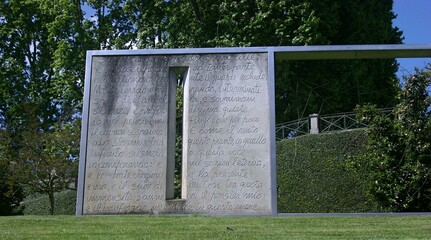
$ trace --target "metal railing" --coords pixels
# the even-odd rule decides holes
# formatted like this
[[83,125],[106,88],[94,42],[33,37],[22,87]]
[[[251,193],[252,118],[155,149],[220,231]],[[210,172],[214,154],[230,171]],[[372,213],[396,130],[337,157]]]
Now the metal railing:
[[[365,123],[357,120],[357,112],[347,112],[345,113],[332,114],[324,115],[312,114],[308,117],[302,118],[284,123],[276,125],[276,140],[288,139],[311,133],[322,133],[334,131],[355,129],[368,127]],[[393,114],[393,108],[385,108],[383,109],[379,109],[386,117]]]
[[356,117],[356,113],[352,112],[347,112],[349,113],[343,113],[335,115],[322,115],[319,119],[319,132],[322,133],[333,131],[354,129],[368,127],[365,123],[357,121]]
[[308,134],[310,132],[309,117],[305,117],[307,118],[303,118],[287,122],[282,124],[276,125],[275,130],[276,128],[276,140],[288,139],[302,135]]

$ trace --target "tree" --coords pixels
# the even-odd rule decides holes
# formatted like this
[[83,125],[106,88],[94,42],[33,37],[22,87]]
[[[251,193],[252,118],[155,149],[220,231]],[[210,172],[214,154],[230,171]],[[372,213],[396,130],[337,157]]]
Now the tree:
[[[42,0],[8,1],[2,0],[0,4],[0,124],[1,137],[0,146],[2,150],[2,162],[12,176],[5,186],[20,186],[28,192],[39,191],[31,181],[24,176],[32,177],[41,162],[52,164],[51,169],[55,169],[57,176],[60,171],[58,166],[63,160],[56,149],[63,149],[61,139],[52,140],[62,132],[65,125],[73,124],[77,121],[82,103],[82,96],[84,72],[84,58],[89,36],[86,32],[82,17],[81,2],[64,0],[54,1]],[[39,181],[46,181],[45,176]],[[53,160],[59,156],[58,162]],[[20,169],[26,172],[15,171]]]
[[168,46],[173,47],[213,47],[268,46],[291,45],[304,45],[315,44],[320,37],[320,33],[317,32],[318,20],[313,9],[308,1],[289,0],[277,1],[247,1],[243,0],[229,1],[198,1],[172,1],[169,6],[170,11],[167,20]]
[[393,211],[431,211],[431,96],[429,90],[431,86],[431,63],[426,68],[407,78],[405,85],[399,96],[399,102],[392,118],[379,113],[373,106],[360,107],[360,119],[369,122],[369,127],[367,131],[369,144],[367,153],[353,159],[356,165],[365,165],[369,171],[369,192],[380,202],[383,207]]
[[[93,38],[97,40],[99,49],[161,48],[269,46],[288,46],[342,44],[392,44],[401,43],[402,39],[399,29],[392,27],[392,20],[396,17],[392,11],[392,1],[326,0],[317,0],[247,1],[243,0],[225,1],[214,0],[172,1],[153,0],[144,2],[132,0],[89,0],[88,4],[95,9],[95,20],[91,21]],[[386,60],[352,60],[344,61],[338,60],[316,61],[282,61],[276,63],[276,122],[282,122],[315,113],[329,113],[351,111],[358,103],[373,102],[382,107],[391,107],[395,105],[394,98],[398,90],[398,80],[395,75],[398,66],[393,58]]]
[[56,121],[66,122],[75,119],[82,109],[83,89],[84,83],[85,61],[86,51],[89,49],[96,49],[97,45],[91,33],[91,26],[89,20],[84,18],[84,13],[81,8],[82,1],[78,0],[71,1],[69,0],[60,0],[54,1],[46,0],[44,1],[39,1],[41,10],[45,15],[56,16],[52,20],[44,23],[49,36],[47,40],[47,44],[51,45],[50,66],[53,69],[52,78],[48,91],[49,97],[56,108],[57,112],[55,113],[58,117]]
[[169,14],[167,8],[171,1],[155,0],[148,1],[130,0],[113,0],[109,1],[103,0],[89,0],[85,3],[95,11],[95,13],[92,20],[85,21],[91,28],[89,29],[97,45],[94,49],[121,49],[144,48],[160,48],[165,46],[166,40],[166,19]]
[[[396,104],[394,100],[398,91],[398,80],[395,75],[397,68],[395,59],[378,59],[376,60],[330,60],[308,61],[285,61],[277,63],[276,96],[276,102],[277,122],[281,122],[307,116],[312,113],[331,113],[352,111],[356,105],[371,102],[376,104],[380,107],[392,107]],[[392,27],[392,20],[396,17],[392,11],[392,1],[360,1],[354,0],[348,1],[310,0],[309,4],[317,19],[316,30],[321,36],[312,44],[334,44],[338,45],[351,44],[394,44],[401,43],[402,39],[399,29]]]
[[[396,17],[392,11],[392,1],[323,0],[244,1],[246,0],[224,1],[207,0],[209,1],[168,1],[166,24],[166,43],[162,46],[175,47],[205,47],[280,46],[367,44],[392,44],[401,43],[402,39],[399,29],[392,27],[392,20]],[[397,65],[394,59],[384,60],[364,60],[288,61],[276,62],[276,119],[278,123],[299,118],[312,113],[330,113],[352,111],[357,103],[373,102],[382,107],[391,107],[395,105],[394,99],[398,90],[398,81],[396,77]]]
[[53,127],[54,129],[48,132],[43,132],[36,130],[30,130],[25,133],[25,137],[21,143],[24,146],[19,149],[18,157],[14,163],[12,170],[14,175],[19,179],[19,183],[23,184],[23,188],[27,189],[29,193],[40,193],[48,195],[50,204],[50,213],[54,215],[55,209],[55,204],[54,193],[69,188],[69,184],[74,184],[76,180],[78,167],[77,168],[78,159],[79,137],[80,135],[78,126],[81,121],[77,121],[72,124],[59,124]]

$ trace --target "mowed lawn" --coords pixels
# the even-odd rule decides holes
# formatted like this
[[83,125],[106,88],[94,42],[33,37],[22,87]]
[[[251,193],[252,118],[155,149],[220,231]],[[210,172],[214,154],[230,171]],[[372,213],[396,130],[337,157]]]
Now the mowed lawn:
[[133,239],[431,239],[431,216],[346,216],[336,217],[316,216],[312,217],[306,216],[271,217],[219,217],[197,216],[134,216],[24,216],[0,217],[0,239]]

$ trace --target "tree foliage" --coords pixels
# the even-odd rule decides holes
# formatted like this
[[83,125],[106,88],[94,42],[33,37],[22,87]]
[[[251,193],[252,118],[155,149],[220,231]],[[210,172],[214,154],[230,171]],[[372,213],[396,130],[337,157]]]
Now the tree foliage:
[[[84,73],[85,51],[88,47],[83,39],[85,35],[80,1],[61,0],[57,1],[33,0],[18,1],[14,0],[8,1],[2,0],[0,4],[0,122],[2,158],[1,162],[7,171],[6,175],[11,176],[4,181],[4,188],[9,188],[17,186],[26,186],[20,190],[33,191],[40,191],[36,184],[47,180],[47,175],[36,173],[42,165],[53,164],[49,168],[58,174],[60,171],[56,164],[66,160],[65,156],[56,155],[47,150],[61,148],[62,137],[68,138],[73,136],[65,133],[60,138],[57,128],[75,124],[80,111],[82,99],[82,88]],[[21,198],[18,191],[9,192],[5,194],[12,199]],[[32,178],[41,177],[38,181]]]
[[369,191],[383,206],[395,211],[431,211],[431,96],[429,91],[431,86],[431,64],[427,68],[407,78],[405,85],[399,96],[399,102],[392,118],[379,113],[373,105],[360,108],[360,116],[363,121],[369,122],[370,126],[367,131],[369,140],[368,152],[354,160],[356,165],[364,165],[370,169],[369,182]]
[[195,0],[193,1],[179,2],[171,1],[171,8],[176,10],[168,17],[169,23],[167,29],[169,33],[169,47],[210,47],[233,46],[255,46],[304,45],[315,44],[322,34],[317,31],[318,20],[311,6],[309,1],[284,0],[282,1],[247,1],[243,0],[229,1],[201,1]]
[[[98,48],[103,49],[160,48],[208,47],[280,46],[364,44],[393,44],[402,43],[401,31],[391,25],[395,16],[392,10],[392,1],[372,0],[368,1],[350,0],[317,0],[247,1],[243,0],[225,1],[216,0],[168,1],[157,0],[147,1],[126,0],[104,1],[88,0],[87,4],[94,10],[94,17],[89,21],[92,37],[97,40]],[[398,81],[396,77],[397,65],[394,59],[387,60],[365,60],[287,61],[277,62],[276,87],[276,119],[278,123],[302,117],[312,113],[332,113],[353,110],[357,103],[373,102],[382,107],[390,107],[395,105],[394,99],[398,89]]]
[[[312,113],[330,114],[331,113],[352,111],[356,105],[368,102],[376,104],[380,107],[393,107],[398,89],[398,80],[395,75],[397,68],[396,60],[391,59],[379,59],[375,60],[330,60],[308,61],[284,61],[276,64],[276,99],[277,123],[307,116]],[[401,32],[396,28],[392,27],[392,19],[396,18],[392,10],[392,1],[330,1],[326,0],[322,1],[309,1],[317,20],[316,31],[321,35],[316,35],[315,40],[312,44],[332,44],[336,45],[353,44],[394,44],[401,43]],[[306,42],[300,44],[311,44]]]
[[77,171],[79,140],[79,128],[77,125],[79,121],[74,124],[63,124],[54,126],[53,130],[48,132],[32,131],[25,132],[25,137],[21,143],[23,146],[18,151],[18,156],[12,166],[12,172],[18,179],[20,184],[24,183],[23,188],[27,189],[29,193],[40,193],[47,194],[50,202],[50,211],[52,215],[55,210],[54,208],[55,204],[54,193],[69,188],[69,185],[74,184],[77,176]]

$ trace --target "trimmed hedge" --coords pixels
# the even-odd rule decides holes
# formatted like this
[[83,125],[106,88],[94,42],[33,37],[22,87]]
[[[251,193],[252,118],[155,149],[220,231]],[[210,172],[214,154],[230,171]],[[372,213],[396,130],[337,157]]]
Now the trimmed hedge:
[[[54,215],[74,215],[76,207],[76,191],[72,190],[66,190],[54,194],[55,204]],[[24,201],[24,212],[23,210],[24,215],[50,215],[50,207],[49,200],[47,195],[39,195],[35,197],[27,197]]]
[[348,157],[359,153],[365,151],[367,137],[363,129],[347,131],[334,132],[326,134],[307,135],[288,140],[281,141],[277,143],[277,173],[278,195],[278,212],[295,212],[302,213],[313,212],[317,213],[342,212],[369,212],[382,211],[378,207],[376,202],[367,196],[366,191],[366,182],[359,172],[366,170],[355,171],[348,166]]

